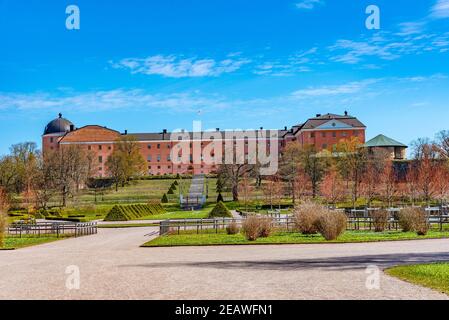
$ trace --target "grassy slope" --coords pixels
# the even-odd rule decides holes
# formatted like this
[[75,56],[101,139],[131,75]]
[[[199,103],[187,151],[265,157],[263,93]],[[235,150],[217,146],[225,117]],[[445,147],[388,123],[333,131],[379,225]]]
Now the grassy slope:
[[166,214],[156,215],[149,216],[141,219],[142,220],[157,220],[180,219],[203,219],[207,218],[211,210],[213,209],[214,205],[206,205],[202,210],[194,211],[184,211],[177,209],[172,208],[168,208],[167,212]]
[[434,264],[415,265],[407,266],[402,266],[393,268],[386,270],[386,273],[390,275],[411,283],[427,287],[449,294],[449,263],[438,263]]
[[286,233],[282,232],[276,233],[268,238],[260,238],[254,242],[247,241],[242,234],[232,235],[228,235],[222,231],[216,235],[211,229],[210,232],[205,234],[187,233],[182,232],[181,235],[171,235],[159,237],[143,245],[147,247],[170,246],[196,246],[219,245],[236,245],[281,244],[309,244],[332,243],[376,242],[383,241],[418,240],[420,239],[449,238],[449,232],[439,232],[431,231],[426,237],[419,237],[414,233],[392,232],[377,233],[371,232],[347,232],[340,237],[337,241],[328,242],[320,235],[307,236],[297,233]]

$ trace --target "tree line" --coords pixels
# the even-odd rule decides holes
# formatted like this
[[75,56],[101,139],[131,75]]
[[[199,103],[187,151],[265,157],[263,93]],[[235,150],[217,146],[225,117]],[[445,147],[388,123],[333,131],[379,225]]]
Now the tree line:
[[[8,154],[0,158],[0,189],[1,201],[14,202],[14,198],[19,200],[21,207],[40,209],[46,209],[51,200],[57,198],[61,206],[65,207],[69,199],[73,199],[88,183],[88,181],[95,178],[101,165],[95,153],[79,145],[65,145],[55,150],[42,153],[33,141],[12,145]],[[145,162],[139,151],[139,147],[133,137],[122,136],[114,144],[114,149],[105,164],[106,173],[112,179],[116,186],[125,185],[133,176],[144,174]]]
[[[412,143],[411,159],[407,161],[397,162],[392,159],[391,154],[380,152],[371,153],[355,138],[340,141],[334,152],[325,151],[317,152],[313,146],[302,147],[297,143],[289,143],[282,152],[278,174],[273,176],[263,178],[258,175],[258,165],[223,165],[219,171],[219,193],[225,188],[232,191],[234,201],[242,200],[246,203],[251,198],[251,194],[255,187],[262,189],[267,204],[279,203],[288,196],[294,204],[305,198],[321,198],[331,205],[335,205],[339,202],[350,201],[354,207],[360,199],[364,199],[367,206],[371,206],[374,200],[381,200],[385,205],[392,206],[397,198],[414,205],[419,201],[428,204],[433,200],[437,200],[442,203],[449,198],[449,131],[442,131],[437,135],[435,140],[425,139],[419,139]],[[256,181],[256,186],[249,184],[247,180]]]

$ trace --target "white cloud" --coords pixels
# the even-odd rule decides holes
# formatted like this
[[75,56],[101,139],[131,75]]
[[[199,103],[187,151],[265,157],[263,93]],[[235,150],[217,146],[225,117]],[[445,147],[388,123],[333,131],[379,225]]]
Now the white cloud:
[[272,61],[268,61],[260,64],[255,67],[254,73],[258,75],[283,76],[291,76],[300,73],[311,72],[311,66],[318,63],[317,54],[318,48],[314,47],[314,48],[296,53],[284,59],[279,59]]
[[218,61],[211,59],[184,58],[171,55],[167,56],[161,55],[152,56],[145,58],[127,58],[117,62],[111,62],[113,67],[119,69],[128,69],[134,74],[157,75],[172,78],[201,77],[207,77],[218,76],[227,73],[231,73],[237,71],[244,65],[250,63],[250,60],[241,58],[235,53],[230,55],[224,60]]
[[346,84],[330,86],[312,87],[295,91],[292,95],[297,98],[309,98],[326,96],[345,95],[355,94],[368,87],[369,85],[374,84],[380,80],[374,79],[368,79],[366,80],[346,83]]
[[449,18],[449,0],[437,0],[436,4],[432,7],[431,12],[431,17],[434,18],[438,19],[445,18]]
[[304,0],[295,4],[298,9],[305,10],[311,10],[315,8],[316,6],[325,4],[323,0]]
[[115,90],[90,92],[76,93],[33,93],[29,94],[11,93],[0,93],[0,110],[13,109],[29,111],[36,110],[58,110],[86,112],[92,112],[121,109],[130,110],[145,108],[157,109],[178,112],[191,112],[199,109],[206,110],[216,110],[226,108],[227,104],[222,98],[215,96],[208,96],[195,93],[159,94],[152,94],[142,90],[129,90],[117,89]]
[[356,64],[363,62],[369,58],[374,58],[382,60],[394,60],[406,55],[419,55],[425,52],[442,52],[449,47],[449,33],[440,35],[434,34],[415,34],[409,30],[409,34],[405,35],[400,33],[383,32],[379,34],[369,37],[362,37],[358,40],[351,40],[343,39],[339,40],[333,45],[328,48],[331,53],[331,61],[341,62],[347,64]]
[[422,21],[415,21],[413,22],[404,22],[399,24],[400,31],[397,35],[403,36],[407,36],[412,35],[419,34],[423,33],[426,25],[426,23]]

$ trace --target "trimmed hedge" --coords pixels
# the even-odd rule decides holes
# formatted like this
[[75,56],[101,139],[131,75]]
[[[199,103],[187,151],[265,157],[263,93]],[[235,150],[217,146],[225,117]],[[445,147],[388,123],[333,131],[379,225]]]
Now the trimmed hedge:
[[168,203],[169,201],[167,195],[168,194],[164,194],[161,200],[161,203]]
[[122,221],[137,220],[137,219],[152,215],[157,215],[165,213],[165,209],[159,204],[150,203],[145,205],[144,204],[130,205],[117,205],[113,207],[103,221]]
[[223,202],[218,202],[216,206],[214,208],[209,214],[209,218],[231,218],[233,217],[232,214],[227,208]]
[[53,216],[48,216],[44,218],[46,219],[44,220],[53,221],[57,221],[74,222],[85,222],[89,221],[85,218],[64,218]]

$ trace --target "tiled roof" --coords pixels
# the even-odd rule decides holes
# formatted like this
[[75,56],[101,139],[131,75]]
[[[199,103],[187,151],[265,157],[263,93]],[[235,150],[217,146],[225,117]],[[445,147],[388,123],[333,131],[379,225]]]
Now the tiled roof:
[[407,146],[395,140],[385,136],[381,134],[372,139],[365,144],[365,147],[403,147],[407,148]]
[[309,119],[302,127],[301,129],[314,129],[332,120],[337,120],[354,128],[366,128],[366,126],[356,118],[348,115],[343,115],[327,114],[325,115],[321,115],[314,118]]
[[121,134],[117,131],[96,125],[89,125],[79,129],[69,132],[59,141],[63,144],[65,143],[76,142],[114,142]]

